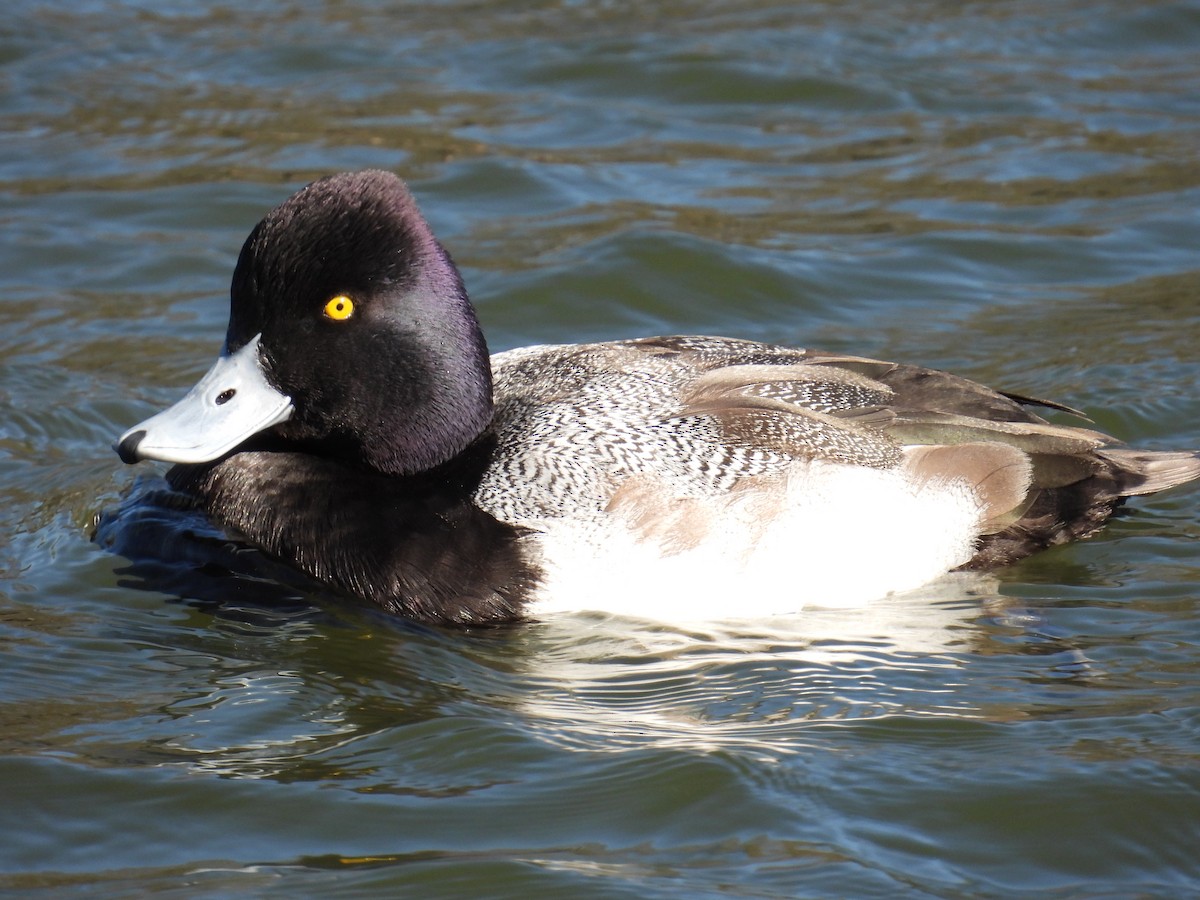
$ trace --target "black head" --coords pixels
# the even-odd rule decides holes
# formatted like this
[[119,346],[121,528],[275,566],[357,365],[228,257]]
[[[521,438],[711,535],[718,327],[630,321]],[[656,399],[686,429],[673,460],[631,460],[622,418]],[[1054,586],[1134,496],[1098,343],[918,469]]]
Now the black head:
[[282,438],[395,475],[424,471],[454,457],[485,429],[492,415],[491,376],[486,344],[456,268],[427,225],[403,182],[388,172],[368,171],[331,176],[310,184],[267,215],[254,229],[243,246],[233,277],[227,348],[232,353],[261,333],[259,356],[268,382],[293,400],[294,415],[275,430]]

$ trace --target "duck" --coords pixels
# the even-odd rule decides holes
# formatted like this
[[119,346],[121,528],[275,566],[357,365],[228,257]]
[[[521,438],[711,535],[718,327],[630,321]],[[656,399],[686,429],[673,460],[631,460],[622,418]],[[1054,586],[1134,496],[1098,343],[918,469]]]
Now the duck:
[[1064,405],[998,390],[934,368],[726,337],[677,335],[517,348],[491,355],[460,273],[398,175],[372,170],[332,175],[310,183],[267,214],[248,234],[232,275],[228,328],[216,362],[180,402],[125,431],[113,446],[123,463],[170,462],[165,478],[223,531],[345,598],[420,622],[460,626],[510,624],[565,610],[710,617],[792,614],[808,606],[854,605],[920,587],[952,572],[996,569],[1041,550],[1094,535],[1127,498],[1172,488],[1200,477],[1200,454],[1192,451],[1141,451],[1089,427],[1053,423],[1040,413],[1082,414]]

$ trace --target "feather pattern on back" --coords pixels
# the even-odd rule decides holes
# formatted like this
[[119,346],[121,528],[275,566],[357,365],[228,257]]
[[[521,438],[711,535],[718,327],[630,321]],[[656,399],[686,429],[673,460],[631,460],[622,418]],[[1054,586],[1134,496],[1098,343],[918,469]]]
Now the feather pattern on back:
[[1160,453],[1126,450],[1115,439],[1088,428],[1053,424],[1030,410],[1035,405],[1074,413],[1060,405],[992,390],[967,379],[923,367],[724,338],[683,336],[591,344],[523,348],[494,356],[496,457],[474,495],[479,505],[505,521],[527,522],[550,517],[578,517],[631,508],[639,495],[643,528],[662,536],[663,524],[649,525],[656,515],[679,524],[670,540],[687,544],[686,514],[697,502],[781,480],[795,464],[813,461],[904,472],[915,483],[961,481],[973,490],[980,506],[978,545],[964,566],[975,568],[1005,564],[1044,547],[1093,533],[1126,496],[1162,490],[1200,476],[1200,457],[1193,453]]

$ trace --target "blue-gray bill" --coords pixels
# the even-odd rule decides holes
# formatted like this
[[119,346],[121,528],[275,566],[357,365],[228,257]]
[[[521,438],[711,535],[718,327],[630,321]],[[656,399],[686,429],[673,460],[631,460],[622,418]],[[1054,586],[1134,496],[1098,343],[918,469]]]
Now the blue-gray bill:
[[123,461],[131,464],[145,459],[185,464],[207,462],[218,458],[232,450],[252,435],[289,419],[293,412],[292,400],[268,383],[263,371],[259,354],[260,335],[233,353],[223,351],[211,368],[179,402],[126,431],[114,446]]

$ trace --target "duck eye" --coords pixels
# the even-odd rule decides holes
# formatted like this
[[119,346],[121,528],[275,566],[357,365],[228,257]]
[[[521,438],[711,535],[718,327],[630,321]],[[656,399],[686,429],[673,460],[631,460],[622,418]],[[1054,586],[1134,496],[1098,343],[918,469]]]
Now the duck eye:
[[351,298],[345,295],[338,295],[329,300],[324,307],[324,315],[328,318],[337,321],[342,321],[349,318],[354,313],[354,303]]

